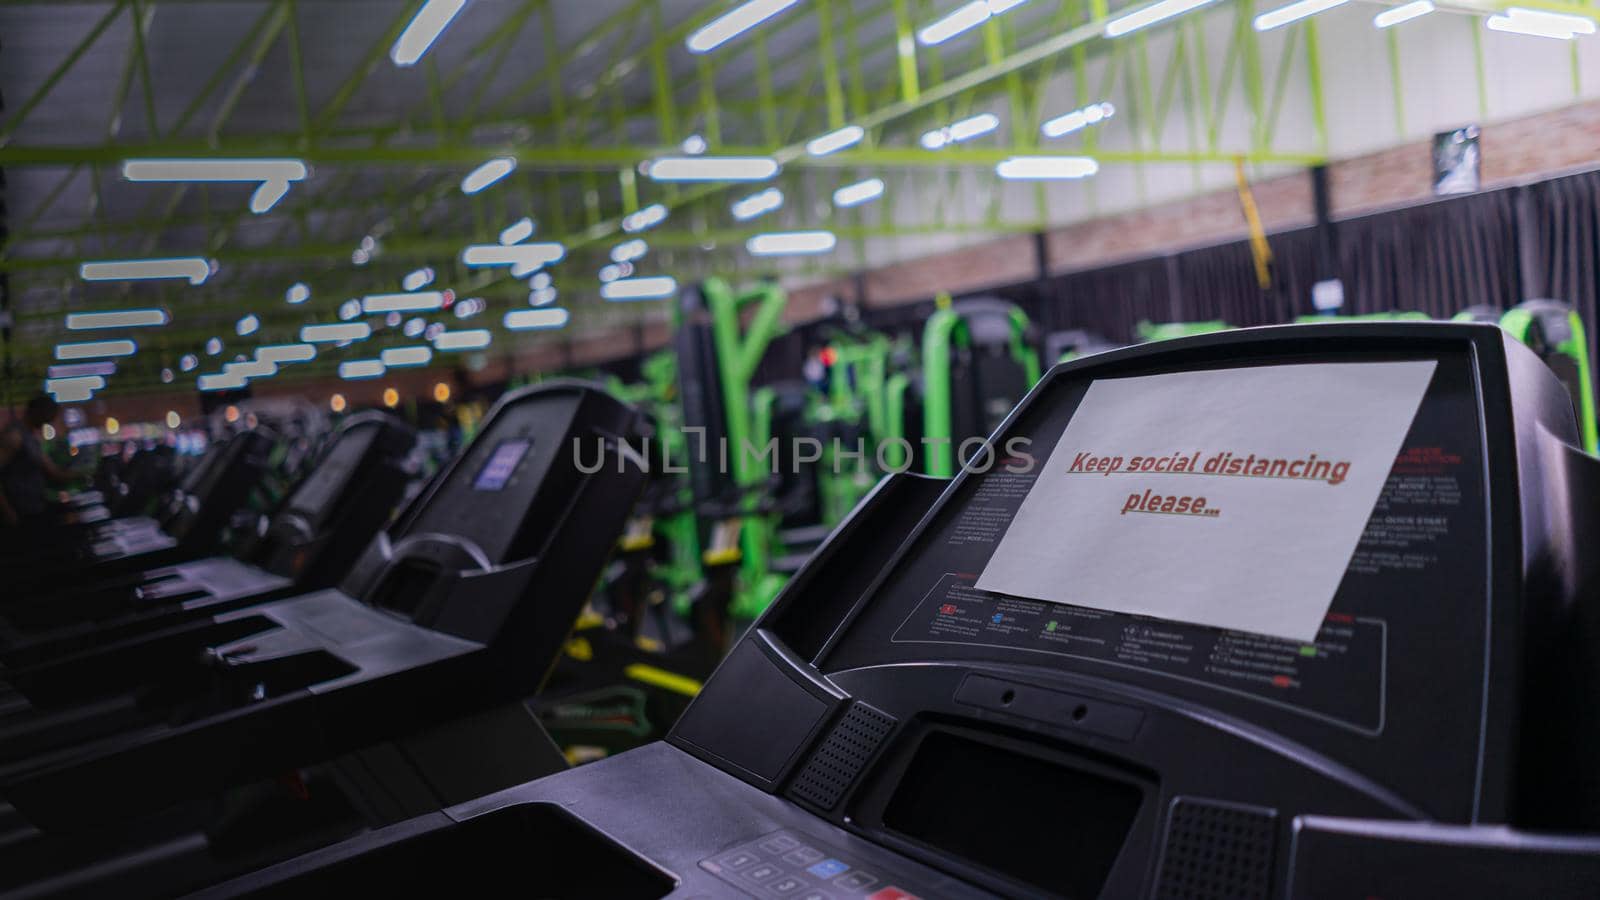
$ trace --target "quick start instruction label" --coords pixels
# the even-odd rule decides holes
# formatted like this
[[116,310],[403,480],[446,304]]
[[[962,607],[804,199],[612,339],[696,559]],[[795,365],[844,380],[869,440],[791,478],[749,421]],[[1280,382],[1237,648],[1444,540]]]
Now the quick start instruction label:
[[975,585],[979,590],[1314,642],[1437,365],[1427,360],[1266,366],[1096,380],[1089,389]]

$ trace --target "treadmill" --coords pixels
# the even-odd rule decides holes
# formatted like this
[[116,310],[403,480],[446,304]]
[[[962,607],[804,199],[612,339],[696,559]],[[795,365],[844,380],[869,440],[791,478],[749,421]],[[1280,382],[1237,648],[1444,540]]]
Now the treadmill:
[[[42,591],[53,591],[106,579],[114,576],[195,558],[217,549],[234,513],[245,504],[266,469],[273,441],[261,430],[244,430],[212,448],[183,479],[178,488],[163,500],[155,518],[138,516],[106,521],[83,528],[63,527],[59,545],[46,548],[50,556],[6,560],[4,579],[10,588],[6,600],[27,600]],[[0,609],[11,604],[0,601]]]
[[400,420],[375,410],[348,418],[330,438],[319,461],[283,503],[245,553],[245,560],[217,556],[150,570],[84,588],[42,596],[0,612],[0,664],[14,671],[64,653],[125,639],[264,600],[334,585],[351,568],[374,534],[388,522],[409,480],[403,463],[414,442],[414,432]]
[[[117,888],[123,894],[166,894],[219,877],[244,860],[272,854],[279,844],[250,836],[273,832],[288,841],[312,830],[308,824],[232,826],[221,841],[214,805],[235,789],[272,781],[346,754],[367,753],[348,802],[368,822],[458,802],[550,769],[549,761],[507,755],[516,737],[561,762],[519,700],[539,689],[606,561],[645,476],[635,441],[640,415],[598,389],[575,382],[551,382],[505,395],[487,417],[480,432],[390,530],[375,537],[341,586],[224,614],[15,673],[13,686],[33,704],[28,713],[0,720],[0,793],[25,827],[0,842],[0,892],[26,886],[45,892]],[[391,741],[400,749],[372,750]]]
[[[744,638],[665,741],[364,836],[228,883],[204,896],[293,897],[347,890],[467,891],[514,883],[542,896],[832,898],[1024,896],[1206,898],[1592,897],[1600,876],[1600,718],[1592,701],[1600,682],[1595,534],[1600,463],[1585,455],[1564,389],[1534,354],[1496,327],[1443,323],[1352,323],[1233,331],[1126,348],[1057,366],[1004,423],[996,440],[1027,436],[1044,462],[1099,388],[1143,390],[1141,403],[1173,405],[1147,378],[1276,368],[1251,384],[1284,377],[1291,365],[1430,363],[1409,418],[1394,420],[1394,465],[1367,482],[1379,499],[1355,506],[1354,552],[1321,556],[1333,594],[1283,598],[1311,616],[1309,641],[1113,610],[1087,595],[1077,606],[979,590],[973,584],[1010,538],[1010,522],[1060,459],[1028,472],[964,472],[934,501],[878,493],[856,517],[927,510],[906,539],[893,527],[842,531]],[[1149,531],[1171,527],[1154,549],[1178,551],[1223,519],[1151,518]],[[1222,442],[1250,398],[1220,396]],[[1230,617],[1255,604],[1211,600],[1192,614]],[[1227,496],[1245,479],[1172,480]],[[1130,426],[1085,425],[1087,440],[1113,440]],[[1067,529],[1084,508],[1047,508]]]

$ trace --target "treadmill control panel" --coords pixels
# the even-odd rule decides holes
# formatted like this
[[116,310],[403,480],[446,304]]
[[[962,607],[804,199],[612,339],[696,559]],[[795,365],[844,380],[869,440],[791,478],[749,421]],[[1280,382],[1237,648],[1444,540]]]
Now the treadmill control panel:
[[[1405,798],[1435,816],[1470,818],[1478,769],[1487,674],[1486,637],[1489,627],[1488,504],[1482,427],[1470,362],[1460,353],[1436,356],[1438,364],[1320,627],[1312,640],[1299,640],[1096,608],[1092,596],[1076,606],[980,590],[974,586],[1040,475],[1003,454],[989,470],[970,474],[954,488],[818,664],[824,673],[916,662],[996,661],[1056,673],[1087,674],[1203,704],[1312,747],[1386,785],[1402,785]],[[1047,460],[1088,391],[1090,379],[1056,378],[1021,411],[995,446],[1026,438],[1033,459]],[[1428,779],[1408,778],[1409,760],[1430,759]],[[1373,354],[1374,362],[1405,358]]]
[[[503,562],[538,546],[565,500],[556,508],[546,508],[562,498],[565,485],[576,473],[569,474],[569,456],[576,451],[562,436],[572,425],[580,404],[579,394],[563,393],[530,396],[501,410],[465,451],[445,480],[404,530],[408,533],[433,532],[458,535],[474,542],[494,562]],[[581,451],[592,456],[596,453],[594,440],[586,438]]]
[[745,894],[766,900],[915,900],[919,897],[932,897],[931,893],[921,893],[906,880],[892,874],[881,865],[841,851],[800,831],[783,830],[773,832],[700,861],[701,868],[727,882]]

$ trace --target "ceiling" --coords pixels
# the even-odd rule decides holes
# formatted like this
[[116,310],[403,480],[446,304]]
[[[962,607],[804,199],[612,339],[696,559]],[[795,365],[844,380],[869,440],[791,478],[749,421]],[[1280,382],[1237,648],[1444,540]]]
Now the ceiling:
[[[482,297],[488,310],[473,319],[434,315],[446,328],[489,327],[497,352],[564,333],[507,332],[502,314],[527,307],[529,287],[500,269],[468,269],[458,262],[463,246],[495,242],[502,228],[526,215],[538,223],[534,241],[560,241],[567,257],[548,269],[573,332],[671,315],[667,303],[606,303],[597,278],[629,212],[657,202],[671,209],[667,221],[644,234],[650,253],[633,264],[638,275],[673,275],[681,282],[708,274],[819,276],[859,267],[863,258],[753,259],[744,247],[747,236],[774,228],[831,228],[843,242],[906,234],[969,237],[1041,227],[1042,217],[953,212],[933,216],[893,203],[871,213],[831,208],[827,198],[836,185],[873,172],[889,173],[924,196],[962,190],[961,171],[995,166],[1036,133],[1046,83],[1088,48],[1102,49],[1101,28],[1121,4],[1092,0],[1032,0],[938,47],[920,46],[911,34],[960,5],[952,0],[805,0],[708,54],[690,53],[685,37],[738,4],[721,0],[470,0],[417,65],[398,67],[388,53],[422,4],[419,0],[120,0],[113,2],[48,1],[0,5],[0,169],[4,174],[4,246],[0,266],[12,315],[7,381],[34,390],[57,341],[106,336],[64,330],[63,313],[160,305],[172,313],[169,326],[139,332],[140,352],[122,361],[109,390],[159,389],[185,353],[201,357],[198,371],[174,374],[168,390],[193,390],[193,378],[266,344],[295,341],[302,325],[338,321],[337,307],[349,298],[400,290],[402,276],[426,265],[458,297]],[[790,197],[781,213],[751,223],[734,220],[728,203],[770,184],[659,184],[639,174],[639,163],[678,149],[692,135],[705,139],[708,155],[764,155],[785,164],[774,184]],[[121,175],[125,159],[287,158],[305,160],[310,174],[265,214],[250,212],[251,184],[135,183]],[[217,263],[206,282],[86,282],[78,276],[82,261],[201,256]],[[936,155],[916,146],[922,131],[998,105],[1008,121],[994,134]],[[291,377],[328,374],[339,361],[418,341],[376,317],[373,344],[326,351]],[[864,143],[832,157],[807,156],[805,141],[849,122],[866,126]],[[516,172],[477,194],[462,193],[462,176],[498,155],[517,159]],[[310,287],[311,301],[291,306],[283,292],[297,282]],[[370,260],[358,266],[351,256],[368,236],[377,241]],[[1164,158],[1142,150],[1106,156],[1112,163]],[[250,313],[262,324],[249,336],[236,335],[237,320]],[[211,336],[224,345],[214,359],[203,353]]]

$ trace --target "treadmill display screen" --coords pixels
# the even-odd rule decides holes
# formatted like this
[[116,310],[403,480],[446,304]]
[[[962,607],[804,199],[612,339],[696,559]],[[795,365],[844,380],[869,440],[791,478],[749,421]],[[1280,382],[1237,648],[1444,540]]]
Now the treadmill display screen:
[[499,491],[503,489],[532,443],[527,440],[508,440],[500,443],[475,477],[473,488],[478,491]]
[[1143,794],[1138,786],[936,730],[921,743],[885,809],[883,821],[888,829],[941,851],[967,859],[1070,899],[1098,897],[1139,810]]
[[[1304,744],[1399,790],[1410,802],[1435,815],[1460,819],[1472,815],[1486,702],[1490,606],[1485,442],[1474,370],[1466,350],[1424,356],[1377,352],[1337,359],[1296,358],[1293,363],[1433,361],[1437,363],[1315,632],[1294,638],[1117,609],[1093,595],[1057,603],[978,588],[978,583],[1094,381],[1060,376],[1049,382],[995,441],[1002,451],[986,471],[972,473],[944,499],[818,663],[825,674],[893,663],[990,661],[1112,681],[1216,709]],[[1125,477],[1122,496],[1147,486],[1168,495],[1183,477]],[[1162,528],[1219,524],[1201,519],[1148,517]],[[1274,358],[1231,360],[1218,370],[1283,363]],[[1408,777],[1408,760],[1430,759],[1429,778]],[[1130,366],[1116,377],[1160,374],[1173,369]],[[1066,595],[1072,591],[1072,573],[1056,572]],[[1280,563],[1267,557],[1257,563],[1268,576]],[[1021,464],[1019,449],[1037,461],[1031,468]]]

